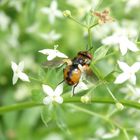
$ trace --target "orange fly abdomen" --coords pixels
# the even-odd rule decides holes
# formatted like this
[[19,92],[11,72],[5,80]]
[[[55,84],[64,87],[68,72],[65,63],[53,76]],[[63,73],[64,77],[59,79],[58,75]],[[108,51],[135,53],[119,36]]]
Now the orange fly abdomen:
[[65,82],[69,85],[74,85],[78,83],[80,79],[81,75],[81,71],[79,70],[80,69],[72,65],[69,66],[67,66],[64,70],[64,78]]

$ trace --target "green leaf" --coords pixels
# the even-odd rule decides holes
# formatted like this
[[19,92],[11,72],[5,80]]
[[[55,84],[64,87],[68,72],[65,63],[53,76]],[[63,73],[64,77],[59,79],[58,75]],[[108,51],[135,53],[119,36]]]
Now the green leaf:
[[49,104],[49,105],[43,107],[41,114],[41,118],[43,122],[45,125],[46,126],[48,126],[48,123],[52,120],[54,119],[54,109],[53,104]]
[[36,89],[32,91],[32,100],[36,102],[40,102],[38,103],[42,102],[43,98],[44,98],[43,93],[38,89]]
[[113,82],[115,80],[115,76],[113,75],[114,73],[114,71],[111,72],[104,77],[104,80],[108,82]]
[[40,67],[38,74],[39,78],[41,81],[45,81],[46,77],[46,72],[41,68]]
[[110,47],[106,46],[102,46],[100,47],[95,51],[94,56],[94,61],[97,61],[101,59],[106,56],[107,53]]
[[61,107],[59,106],[61,105],[56,105],[55,108],[55,114],[56,112],[55,117],[57,126],[63,131],[65,132],[66,135],[67,133],[68,137],[70,135],[70,131],[69,130],[66,122],[64,117],[65,115],[65,114]]

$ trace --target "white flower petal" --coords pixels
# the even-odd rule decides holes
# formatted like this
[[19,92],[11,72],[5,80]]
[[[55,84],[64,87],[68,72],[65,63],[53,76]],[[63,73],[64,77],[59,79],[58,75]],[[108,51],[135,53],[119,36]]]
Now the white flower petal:
[[56,54],[54,53],[50,55],[48,55],[47,60],[49,61],[53,60],[56,56]]
[[53,15],[49,15],[49,20],[51,24],[54,24],[55,20],[55,15],[51,14]]
[[59,57],[63,58],[67,58],[69,57],[65,55],[65,54],[58,51],[57,50],[56,55]]
[[50,36],[52,36],[52,40],[55,41],[59,39],[60,37],[61,39],[61,34],[57,34],[55,33]]
[[50,49],[44,49],[39,51],[37,51],[45,55],[48,55],[47,60],[49,60],[49,61],[55,58],[56,56],[56,50]]
[[60,104],[63,103],[63,98],[61,96],[57,96],[57,98],[56,96],[54,100],[58,103]]
[[45,55],[51,55],[55,53],[56,51],[52,49],[45,49],[37,51]]
[[118,62],[120,69],[124,71],[125,72],[130,70],[130,68],[128,64],[124,62],[120,61],[118,61]]
[[56,96],[60,96],[62,94],[63,90],[63,83],[59,85],[58,85],[55,90],[54,93]]
[[15,85],[18,79],[17,73],[16,75],[15,72],[12,79],[13,85]]
[[134,73],[132,76],[131,74],[130,81],[134,86],[136,83],[136,77]]
[[0,29],[3,31],[7,30],[8,26],[10,22],[10,19],[4,12],[0,11]]
[[137,44],[135,44],[131,41],[128,40],[127,48],[132,51],[135,52],[139,50],[136,45]]
[[57,10],[56,15],[55,13],[56,16],[61,18],[62,16],[63,18],[63,15],[61,11]]
[[43,8],[41,8],[41,12],[45,14],[49,14],[50,9],[45,7]]
[[18,75],[19,78],[24,81],[30,82],[29,78],[28,77],[25,73],[21,72],[19,72]]
[[77,93],[83,90],[87,90],[88,88],[88,86],[83,82],[78,82],[80,83],[76,86],[74,91],[76,92],[74,93]]
[[134,63],[131,67],[131,71],[134,73],[138,71],[139,69],[140,71],[140,62],[138,62]]
[[[49,41],[50,38],[48,34],[40,33],[42,34],[39,34],[40,37],[47,41]],[[39,51],[39,52],[43,53],[40,51]],[[52,40],[51,39],[51,41],[52,41]]]
[[49,96],[48,96],[44,98],[43,101],[44,104],[47,105],[51,103],[52,103],[52,98]]
[[135,136],[131,139],[134,140],[138,140],[138,138],[139,137]]
[[43,54],[48,55],[47,59],[49,60],[49,61],[53,59],[57,56],[58,57],[64,58],[68,58],[66,55],[55,49],[45,49],[38,51]]
[[126,54],[128,49],[127,46],[126,42],[123,41],[121,42],[119,47],[122,54],[123,55],[125,55]]
[[50,7],[52,8],[50,9],[56,10],[57,8],[57,4],[56,0],[53,0]]
[[110,36],[102,40],[102,44],[109,45],[113,45],[118,44],[118,37],[115,36],[115,35],[111,35],[113,36]]
[[49,16],[48,17],[48,18],[51,24],[53,24],[55,21],[55,17],[62,17],[62,15],[61,11],[57,9],[57,2],[58,1],[54,0],[51,2],[51,4],[49,8],[45,8],[43,9],[42,7],[41,11]]
[[103,139],[109,139],[115,137],[119,135],[120,131],[121,130],[117,129],[115,130],[111,133],[107,133],[102,136]]
[[19,70],[23,71],[24,67],[24,61],[21,61],[18,66]]
[[53,29],[52,31],[46,34],[42,33],[41,32],[40,37],[44,39],[45,40],[50,43],[50,42],[58,40],[61,36],[61,34],[56,33]]
[[45,93],[46,94],[49,96],[53,96],[54,95],[54,91],[53,90],[50,86],[46,85],[42,85],[43,90]]
[[124,82],[129,79],[129,75],[125,73],[122,73],[118,76],[117,77],[114,83],[116,84],[120,84]]
[[11,66],[14,73],[16,71],[18,67],[16,63],[15,62],[11,62]]

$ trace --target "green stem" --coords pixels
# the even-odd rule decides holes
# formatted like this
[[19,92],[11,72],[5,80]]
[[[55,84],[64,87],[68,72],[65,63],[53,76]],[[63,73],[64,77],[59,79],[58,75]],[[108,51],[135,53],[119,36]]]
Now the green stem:
[[102,119],[106,121],[109,121],[108,118],[104,117],[104,116],[89,110],[75,105],[70,104],[69,106],[73,108],[82,112],[84,112],[93,116],[95,116]]
[[116,103],[119,102],[115,97],[107,85],[106,84],[106,88],[109,93],[113,99]]
[[106,117],[109,118],[117,112],[119,111],[115,108],[112,112],[108,113]]
[[88,29],[90,29],[94,27],[99,24],[98,22],[90,26],[89,27]]
[[94,24],[88,27],[88,42],[89,50],[92,46],[92,41],[91,28],[92,28],[97,25],[99,24],[97,23]]
[[[33,107],[42,106],[44,105],[42,103],[28,102],[23,102],[25,103],[20,103],[12,105],[11,105],[0,107],[0,114],[7,112],[12,111],[20,110]],[[116,104],[116,103],[113,99],[107,98],[92,98],[91,101],[91,103],[97,103],[112,104]],[[123,104],[125,106],[127,106],[132,108],[139,109],[140,111],[140,103],[135,102],[133,101],[123,100],[119,100],[119,102]],[[64,103],[81,103],[81,97],[76,97],[77,96],[70,98],[71,97],[64,98]]]
[[68,18],[82,26],[86,28],[89,28],[87,26],[81,23],[77,20],[71,16],[68,17]]
[[110,123],[110,126],[112,124],[117,127],[121,130],[122,130],[122,131],[124,134],[127,140],[131,140],[129,138],[129,136],[126,130],[123,126],[119,125],[119,123],[115,122],[115,121],[110,119],[110,118],[105,117],[97,113],[84,108],[74,105],[69,105],[70,107],[75,108],[75,109],[88,114],[94,116],[95,116],[102,119],[103,120],[109,123]]
[[32,102],[23,102],[25,103],[20,103],[11,105],[7,105],[7,106],[0,107],[0,114],[7,112],[18,110],[20,110],[28,108],[35,107],[43,105],[44,104]]
[[127,129],[123,129],[123,132],[126,138],[126,140],[130,140],[129,136],[126,130]]
[[92,67],[95,74],[98,78],[99,80],[100,78],[103,82],[103,80],[104,79],[101,73],[93,63],[92,62],[91,67]]
[[92,43],[91,32],[90,28],[88,28],[88,42],[89,50],[92,46]]
[[[116,104],[116,102],[111,98],[92,98],[91,101],[91,103],[99,103],[112,104]],[[140,109],[140,103],[135,102],[133,101],[123,100],[119,100],[119,102],[126,106],[137,109]],[[66,103],[77,103],[81,102],[80,99],[81,101],[81,97],[71,97],[73,98],[67,97],[69,98],[65,98],[64,101]]]
[[31,77],[28,78],[34,81],[36,81],[42,83],[42,81],[33,77],[29,76]]

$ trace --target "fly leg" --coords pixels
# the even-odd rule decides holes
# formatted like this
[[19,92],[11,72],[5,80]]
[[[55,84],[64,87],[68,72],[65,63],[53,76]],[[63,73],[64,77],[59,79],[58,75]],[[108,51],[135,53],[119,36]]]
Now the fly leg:
[[63,83],[65,80],[63,80],[59,83],[58,84],[57,86]]
[[77,83],[73,86],[72,92],[72,96],[76,95],[74,93],[75,89],[79,82]]

